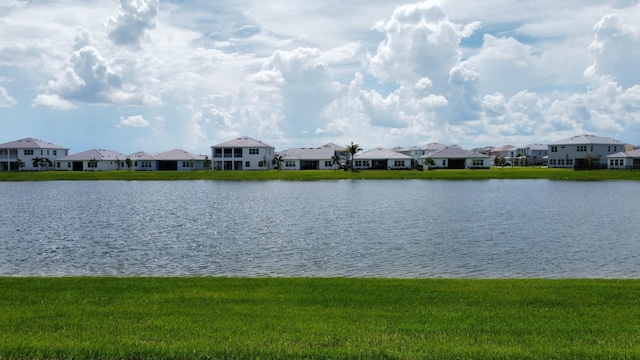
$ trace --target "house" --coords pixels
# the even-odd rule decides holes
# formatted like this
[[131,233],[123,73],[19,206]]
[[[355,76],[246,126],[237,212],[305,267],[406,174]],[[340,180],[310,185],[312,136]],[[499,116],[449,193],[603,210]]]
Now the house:
[[257,170],[271,168],[275,152],[274,147],[245,136],[215,145],[211,146],[212,152],[212,165],[214,170]]
[[609,155],[606,157],[608,162],[608,169],[640,169],[640,149],[637,149],[629,151],[621,152]]
[[488,155],[469,150],[462,149],[458,146],[449,146],[428,156],[419,157],[422,162],[429,158],[433,160],[434,164],[429,166],[429,168],[460,169],[488,169],[491,165],[491,157]]
[[328,143],[319,147],[295,148],[291,148],[277,153],[283,159],[282,166],[282,170],[335,170],[344,165],[348,156],[344,147],[332,143]]
[[392,150],[381,148],[381,147],[366,151],[361,154],[355,154],[353,161],[353,169],[388,169],[392,170],[405,169],[411,169],[412,165],[412,157]]
[[413,160],[413,166],[420,164],[419,160],[418,160],[420,156],[427,155],[431,154],[446,147],[447,145],[439,143],[431,143],[419,147],[413,146],[406,148],[393,149],[394,151],[410,156]]
[[174,149],[169,151],[152,154],[141,152],[132,154],[128,157],[133,161],[134,168],[139,171],[154,171],[158,170],[165,171],[182,171],[205,170],[205,161],[207,157],[203,155],[196,155],[181,149]]
[[126,160],[128,156],[122,153],[112,150],[96,149],[92,149],[83,152],[62,157],[55,161],[56,170],[71,171],[101,171],[126,169]]
[[31,138],[22,139],[0,144],[0,171],[19,170],[40,170],[52,166],[57,159],[68,155],[69,149],[65,147],[40,140]]
[[548,146],[545,144],[530,144],[523,147],[517,148],[516,152],[517,156],[517,160],[516,164],[523,165],[544,165],[547,160]]
[[622,142],[609,137],[603,137],[592,135],[579,135],[548,144],[548,166],[551,168],[565,168],[604,167],[608,166],[607,157],[609,155],[621,152],[625,150],[626,144]]
[[517,152],[518,148],[516,146],[512,145],[505,145],[497,147],[496,147],[492,149],[491,150],[489,154],[491,156],[497,157],[501,157],[505,159],[510,159],[515,157],[519,154]]

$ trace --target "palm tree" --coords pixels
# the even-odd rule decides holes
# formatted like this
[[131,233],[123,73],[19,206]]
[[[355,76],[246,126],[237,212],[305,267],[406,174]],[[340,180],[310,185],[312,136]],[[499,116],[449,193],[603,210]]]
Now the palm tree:
[[335,170],[337,170],[341,168],[342,166],[342,158],[340,155],[336,154],[332,157],[332,165],[336,165],[337,166]]
[[128,169],[130,170],[133,165],[133,164],[132,160],[128,157],[125,159],[125,163]]
[[32,165],[35,169],[39,170],[40,168],[42,158],[36,157],[32,159]]
[[354,169],[354,155],[363,150],[358,144],[354,144],[352,141],[350,146],[349,144],[344,150],[350,154],[351,166],[351,170],[353,173]]
[[273,159],[272,161],[273,165],[277,167],[278,171],[280,171],[282,164],[284,161],[282,158],[282,156],[278,154],[276,154]]
[[205,169],[210,170],[211,168],[212,163],[208,156],[205,155],[205,158],[203,164],[205,168]]

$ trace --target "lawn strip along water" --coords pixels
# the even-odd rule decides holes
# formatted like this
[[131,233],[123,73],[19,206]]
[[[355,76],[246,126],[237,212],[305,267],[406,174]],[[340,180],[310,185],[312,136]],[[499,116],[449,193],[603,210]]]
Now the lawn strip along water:
[[96,358],[101,359],[186,358],[374,358],[397,359],[428,358],[528,358],[532,359],[639,358],[637,339],[640,334],[640,280],[568,279],[564,280],[528,279],[475,280],[465,279],[363,279],[341,278],[218,278],[214,277],[156,278],[65,277],[61,278],[4,278],[0,283],[0,359]]

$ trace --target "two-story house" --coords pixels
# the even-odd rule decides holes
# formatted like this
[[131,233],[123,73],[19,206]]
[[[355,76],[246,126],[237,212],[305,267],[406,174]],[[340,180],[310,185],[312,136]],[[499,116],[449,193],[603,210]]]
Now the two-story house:
[[32,138],[26,138],[1,144],[0,145],[0,171],[31,170],[39,170],[51,168],[57,159],[68,155],[69,148]]
[[275,148],[260,141],[245,136],[218,144],[211,146],[212,152],[212,166],[214,170],[258,170],[272,168],[272,163],[275,153]]
[[548,144],[548,166],[551,168],[565,168],[602,167],[606,167],[607,163],[607,156],[624,151],[626,144],[622,142],[609,137],[604,137],[592,135],[579,135]]

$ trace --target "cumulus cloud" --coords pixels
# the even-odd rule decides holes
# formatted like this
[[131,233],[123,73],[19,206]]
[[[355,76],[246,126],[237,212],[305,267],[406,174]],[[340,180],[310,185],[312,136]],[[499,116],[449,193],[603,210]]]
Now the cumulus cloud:
[[281,127],[294,134],[308,133],[325,124],[327,120],[326,113],[326,108],[341,95],[345,87],[334,81],[328,65],[320,61],[321,51],[313,48],[298,48],[292,51],[276,51],[263,65],[261,70],[247,77],[253,87],[249,96],[254,97],[257,103],[270,104],[275,112],[281,112],[283,116]]
[[120,121],[117,127],[147,127],[151,124],[141,115],[133,115],[135,116],[121,117],[120,116]]
[[8,92],[4,87],[0,87],[0,107],[11,107],[17,104],[17,102],[14,98],[10,96]]
[[605,16],[594,26],[595,38],[594,42],[588,47],[594,59],[594,63],[585,72],[585,76],[590,77],[610,77],[625,87],[629,87],[634,85],[640,83],[640,75],[637,69],[637,65],[640,61],[640,31],[637,27],[624,23],[620,16],[616,14],[610,14]]
[[71,108],[67,103],[76,102],[99,104],[130,105],[137,104],[156,104],[160,101],[154,97],[143,94],[137,87],[124,81],[109,65],[106,59],[102,57],[96,48],[89,46],[85,46],[71,55],[69,66],[59,73],[56,79],[49,81],[45,87],[46,93],[39,95],[34,104],[62,109]]
[[117,17],[110,17],[107,22],[107,26],[109,30],[108,36],[116,45],[139,47],[147,31],[155,28],[155,19],[158,13],[159,4],[159,0],[120,0],[119,10],[121,11]]

